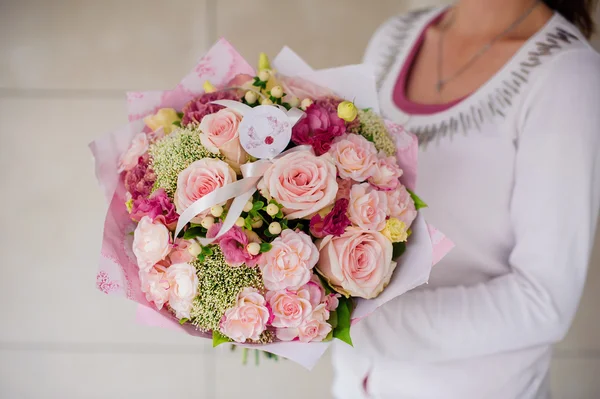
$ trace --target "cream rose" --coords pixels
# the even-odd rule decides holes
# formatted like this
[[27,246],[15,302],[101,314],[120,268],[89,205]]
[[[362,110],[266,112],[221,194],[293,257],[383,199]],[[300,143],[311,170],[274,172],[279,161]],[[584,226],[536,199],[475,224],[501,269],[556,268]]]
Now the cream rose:
[[118,173],[131,170],[138,164],[139,158],[147,152],[149,148],[149,142],[146,133],[138,133],[134,138],[130,146],[126,152],[122,155],[119,162],[119,166]]
[[368,178],[368,182],[379,189],[386,191],[396,189],[400,184],[399,178],[402,176],[403,172],[397,162],[396,158],[392,156],[387,157],[380,155],[372,176]]
[[196,295],[199,281],[194,267],[186,263],[180,263],[169,266],[166,273],[166,277],[170,284],[169,295],[169,305],[175,312],[176,317],[180,319],[185,318],[190,318],[190,311],[192,307],[192,302]]
[[375,172],[375,168],[378,160],[377,155],[377,151],[374,145],[362,136],[357,134],[346,134],[334,140],[328,153],[331,154],[337,167],[338,172],[341,178],[345,179],[349,178],[361,183],[366,180]]
[[220,330],[223,334],[237,342],[244,343],[249,339],[255,341],[259,340],[260,336],[265,329],[270,315],[264,298],[255,288],[244,288],[239,294],[235,306],[226,311],[220,326]]
[[139,275],[142,292],[145,294],[147,300],[154,303],[158,310],[162,309],[163,305],[168,302],[170,284],[166,276],[166,268],[157,264],[147,272],[142,270],[139,271]]
[[298,327],[302,322],[312,311],[312,306],[310,300],[310,292],[304,288],[295,292],[287,290],[275,291],[270,291],[266,293],[266,298],[269,303],[273,316],[271,325],[275,327]]
[[[174,201],[176,208],[178,214],[182,214],[191,204],[213,191],[237,180],[234,170],[225,162],[217,159],[205,158],[194,162],[185,169],[179,173],[178,178],[176,191],[174,195]],[[202,219],[210,213],[210,208],[196,216],[192,221],[197,224],[201,223]]]
[[278,328],[276,332],[277,338],[283,341],[291,341],[297,338],[302,342],[318,342],[324,340],[332,329],[331,325],[326,321],[330,318],[330,313],[327,309],[326,304],[319,304],[313,311],[297,328]]
[[369,299],[373,298],[380,294],[388,283],[396,266],[392,259],[393,248],[391,242],[385,236],[378,232],[364,230],[357,228],[349,228],[341,237],[328,236],[319,243],[321,249],[319,261],[317,267],[318,271],[327,279],[334,289],[342,294]]
[[366,230],[379,231],[385,227],[387,215],[387,197],[385,192],[379,191],[373,188],[367,183],[353,185],[350,192],[350,198],[349,202],[348,215],[351,222],[361,228]]
[[139,269],[148,273],[154,265],[165,258],[169,254],[171,247],[171,237],[168,228],[158,219],[153,221],[149,216],[143,216],[134,231],[133,252],[137,260]]
[[240,171],[240,165],[247,161],[248,155],[242,147],[239,138],[239,134],[238,130],[241,119],[240,115],[233,111],[225,108],[215,113],[204,116],[199,126],[201,142],[208,150],[214,153],[221,153],[227,160],[230,165],[236,172]]
[[319,257],[318,249],[307,234],[303,232],[298,232],[288,229],[282,232],[280,236],[273,240],[272,247],[269,251],[262,254],[257,263],[261,269],[265,287],[269,290],[274,291],[286,289],[297,290],[311,280],[311,271],[314,267]]
[[294,219],[310,217],[322,209],[334,203],[338,187],[336,180],[336,172],[335,167],[329,155],[315,156],[311,151],[297,151],[286,155],[277,160],[268,168],[258,186],[263,196],[269,199],[273,198],[283,206],[282,210],[288,219]]
[[402,185],[400,185],[394,190],[385,192],[387,197],[388,207],[388,216],[395,218],[405,223],[407,229],[409,228],[417,215],[417,211],[414,202],[406,188]]

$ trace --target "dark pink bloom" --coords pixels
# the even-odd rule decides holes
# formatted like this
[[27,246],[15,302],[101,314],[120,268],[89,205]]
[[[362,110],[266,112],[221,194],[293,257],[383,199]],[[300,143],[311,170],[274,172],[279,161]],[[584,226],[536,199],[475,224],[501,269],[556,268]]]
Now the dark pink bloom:
[[345,122],[337,116],[337,112],[329,112],[318,104],[314,104],[306,109],[306,114],[294,127],[292,131],[292,141],[298,145],[311,145],[317,155],[322,155],[328,151],[334,138],[343,135],[346,131]]
[[175,207],[167,195],[164,189],[160,189],[152,193],[149,198],[143,197],[139,197],[133,201],[132,211],[130,216],[133,220],[138,221],[144,216],[148,216],[154,220],[159,216],[163,216],[165,220],[165,224],[170,230],[174,229],[177,223],[179,215],[176,212]]
[[189,124],[199,124],[204,116],[215,113],[225,107],[215,104],[211,104],[212,101],[221,100],[232,100],[239,101],[241,97],[239,90],[222,90],[216,92],[203,94],[187,103],[182,110],[184,115],[181,124],[186,127]]
[[[338,106],[343,100],[333,96],[329,96],[315,101],[316,104],[326,109],[330,113],[335,113],[337,116],[337,110]],[[357,131],[360,126],[360,122],[358,117],[353,121],[346,124],[346,129],[353,132]]]
[[156,175],[149,166],[149,156],[147,153],[138,159],[138,163],[134,168],[126,172],[124,176],[124,184],[126,189],[132,196],[134,200],[140,197],[149,197],[156,179]]
[[317,238],[322,238],[328,235],[341,236],[345,231],[346,227],[350,226],[351,222],[347,215],[349,204],[349,200],[344,198],[337,200],[331,212],[323,218],[318,214],[312,217],[310,223],[310,231],[313,236]]
[[[227,263],[233,267],[238,267],[244,264],[249,267],[254,267],[260,254],[256,256],[249,254],[246,248],[249,242],[248,237],[241,228],[237,226],[233,226],[230,230],[216,240],[216,242],[220,247]],[[216,223],[207,231],[207,237],[210,238],[215,237],[221,228],[222,223]]]
[[343,198],[348,199],[350,198],[350,192],[353,184],[353,180],[351,179],[343,179],[339,177],[337,179],[338,186],[338,190],[336,196],[336,200]]

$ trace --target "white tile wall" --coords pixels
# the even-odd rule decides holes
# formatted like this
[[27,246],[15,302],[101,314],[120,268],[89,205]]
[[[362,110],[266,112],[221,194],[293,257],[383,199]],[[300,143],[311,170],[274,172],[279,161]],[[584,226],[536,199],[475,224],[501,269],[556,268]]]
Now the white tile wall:
[[[252,355],[247,366],[240,365],[240,354],[211,348],[208,343],[165,330],[138,326],[133,323],[135,304],[117,298],[108,297],[95,290],[95,273],[105,206],[94,180],[92,162],[86,143],[125,121],[124,90],[166,88],[175,84],[207,46],[219,36],[226,36],[246,55],[254,58],[259,51],[275,52],[283,44],[290,45],[316,66],[330,66],[358,61],[370,34],[386,17],[411,7],[435,4],[442,1],[362,0],[291,1],[265,0],[103,0],[0,0],[0,190],[0,304],[0,399],[42,398],[81,399],[94,398],[198,398],[202,399],[266,398],[260,387],[269,373],[272,397],[328,399],[332,372],[326,356],[311,373],[288,361],[274,363],[261,358],[261,366],[255,368]],[[580,311],[568,339],[557,348],[552,383],[558,399],[589,399],[600,397],[600,384],[597,372],[600,365],[600,318],[594,305],[600,300],[600,251],[596,252]],[[354,29],[344,32],[339,27],[350,20]]]

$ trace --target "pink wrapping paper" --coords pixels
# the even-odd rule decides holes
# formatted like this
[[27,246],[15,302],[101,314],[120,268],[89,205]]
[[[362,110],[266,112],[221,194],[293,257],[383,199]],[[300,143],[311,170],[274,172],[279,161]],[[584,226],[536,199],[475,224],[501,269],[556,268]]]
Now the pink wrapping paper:
[[[130,219],[125,207],[125,189],[117,171],[119,156],[127,150],[133,137],[144,129],[143,117],[153,114],[159,109],[167,107],[181,110],[185,103],[203,92],[203,83],[208,80],[217,87],[224,85],[238,74],[254,74],[254,70],[226,40],[221,39],[201,58],[196,66],[173,90],[161,91],[131,92],[127,94],[128,114],[130,123],[91,143],[90,147],[95,159],[96,175],[104,195],[109,205],[105,221],[99,271],[97,277],[97,288],[108,294],[123,296],[139,303],[136,321],[142,324],[175,330],[206,338],[211,337],[196,330],[188,324],[182,326],[167,310],[157,311],[153,304],[148,303],[140,289],[136,259],[132,252],[132,232],[136,226]],[[425,223],[420,213],[413,225],[413,235],[388,287],[379,297],[373,300],[358,300],[353,316],[353,323],[365,317],[387,301],[427,281],[432,266],[445,256],[453,245],[441,232]],[[328,87],[342,97],[351,99],[348,89],[359,96],[354,100],[363,107],[377,109],[375,85],[368,68],[361,66],[352,66],[320,71],[314,71],[292,51],[285,48],[275,60],[274,64],[282,73],[291,76],[300,76],[316,84],[332,83]],[[414,189],[416,184],[418,144],[415,136],[407,132],[399,125],[387,121],[387,126],[397,144],[399,162],[404,171],[403,182],[408,188]],[[330,342],[304,344],[297,342],[277,342],[266,345],[251,345],[256,349],[262,349],[290,359],[309,369],[313,367],[329,346]],[[348,82],[361,82],[358,86],[349,85]]]

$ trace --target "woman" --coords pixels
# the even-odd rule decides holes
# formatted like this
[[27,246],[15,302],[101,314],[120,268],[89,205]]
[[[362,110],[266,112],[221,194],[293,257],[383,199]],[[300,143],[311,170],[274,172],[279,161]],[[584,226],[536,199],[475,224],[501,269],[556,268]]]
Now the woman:
[[336,374],[334,391],[337,398],[518,399],[549,398],[548,374],[553,344],[563,339],[576,312],[586,274],[600,202],[600,57],[585,40],[592,31],[592,0],[578,0],[537,2],[533,0],[460,0],[451,8],[415,12],[389,20],[373,37],[366,53],[366,62],[374,65],[378,76],[382,113],[416,133],[421,141],[419,193],[429,204],[425,217],[454,241],[457,247],[433,270],[429,283],[389,303],[353,329],[354,349],[337,344],[334,359]]

